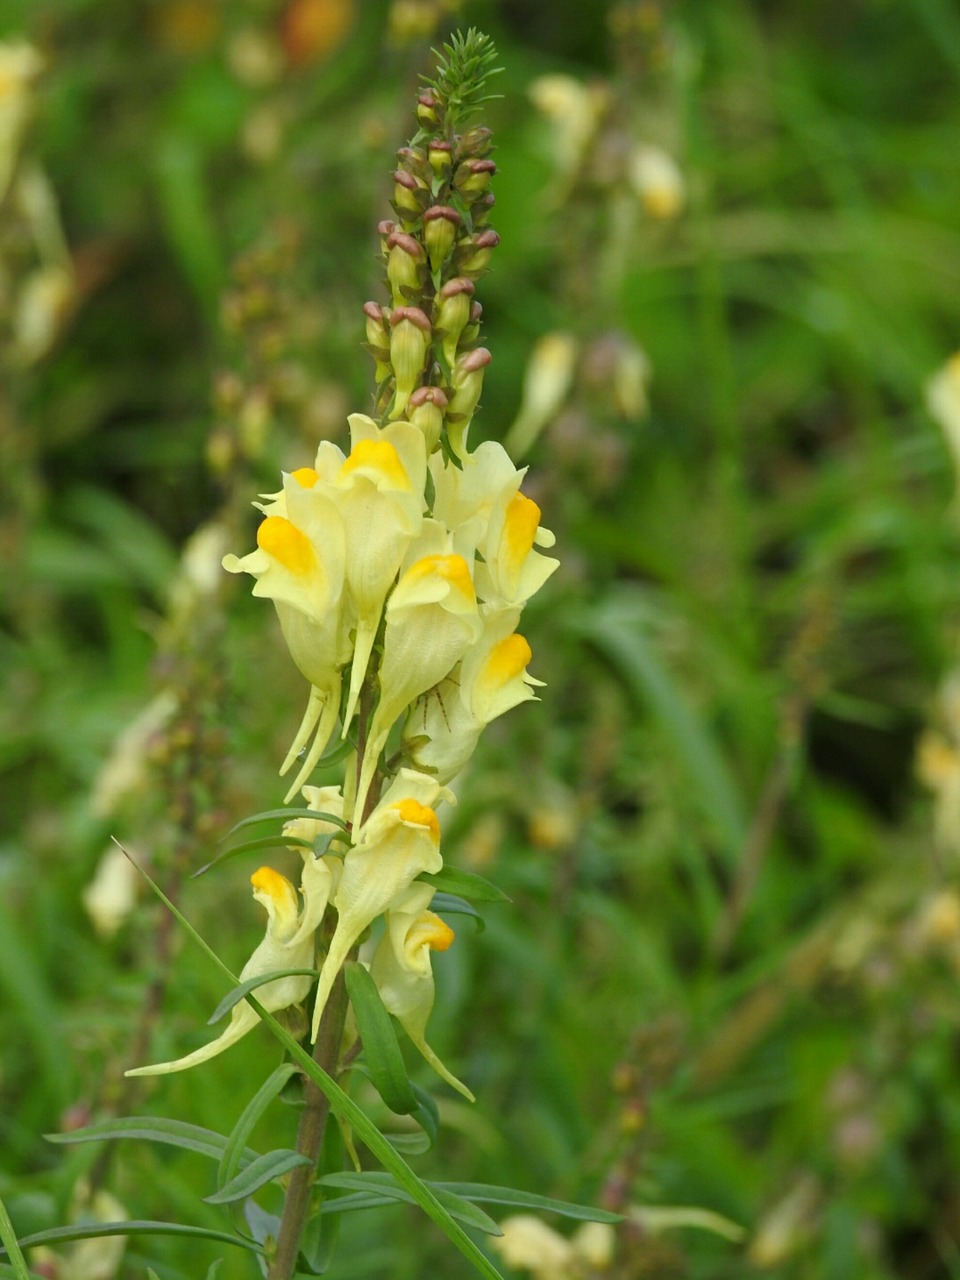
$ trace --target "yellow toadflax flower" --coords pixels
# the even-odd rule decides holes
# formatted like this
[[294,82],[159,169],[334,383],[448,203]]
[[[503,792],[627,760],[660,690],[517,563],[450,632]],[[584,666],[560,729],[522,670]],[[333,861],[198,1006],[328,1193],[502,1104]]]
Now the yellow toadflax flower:
[[[312,932],[293,947],[287,945],[298,932],[299,920],[297,892],[290,880],[268,867],[260,867],[251,878],[254,897],[266,908],[268,916],[266,934],[240,972],[240,982],[276,971],[312,967],[314,945]],[[129,1076],[141,1076],[167,1074],[185,1070],[215,1057],[246,1035],[260,1021],[259,1016],[244,999],[232,1007],[229,1025],[220,1036],[208,1044],[177,1060],[130,1069],[125,1074]],[[256,989],[255,996],[268,1012],[274,1012],[302,1002],[313,982],[309,975],[278,977]]]
[[447,1069],[425,1040],[425,1030],[433,1007],[435,991],[430,952],[447,950],[454,940],[453,930],[437,915],[428,909],[435,892],[431,885],[415,883],[398,896],[386,914],[386,930],[373,956],[370,971],[385,1007],[401,1024],[412,1042],[424,1058],[443,1079],[471,1101],[475,1100],[471,1091]]
[[413,770],[401,769],[366,823],[359,829],[357,842],[345,855],[342,874],[332,901],[339,918],[321,972],[313,1018],[312,1036],[316,1039],[320,1020],[336,977],[361,934],[403,894],[421,873],[437,873],[444,864],[439,850],[440,830],[434,806],[441,798],[453,803],[453,796],[433,778]]

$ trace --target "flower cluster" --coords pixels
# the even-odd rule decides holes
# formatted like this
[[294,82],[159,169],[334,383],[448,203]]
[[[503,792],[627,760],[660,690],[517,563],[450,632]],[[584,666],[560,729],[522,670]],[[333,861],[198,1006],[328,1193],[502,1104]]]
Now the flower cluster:
[[[449,62],[417,104],[422,131],[400,155],[393,196],[399,223],[381,224],[385,269],[393,306],[366,305],[368,339],[377,365],[379,421],[360,413],[349,416],[350,452],[323,441],[312,464],[284,475],[281,489],[263,498],[255,551],[223,558],[226,570],[254,576],[253,594],[273,600],[290,655],[310,686],[307,709],[280,771],[285,774],[303,757],[286,799],[302,791],[312,815],[288,822],[286,832],[304,855],[299,902],[292,883],[266,867],[253,875],[254,894],[269,911],[267,935],[242,972],[244,980],[282,970],[310,968],[317,936],[330,939],[320,971],[313,1018],[313,1039],[339,970],[375,920],[385,919],[368,964],[384,1005],[439,1074],[469,1097],[469,1091],[446,1070],[424,1039],[434,994],[430,952],[448,948],[454,933],[430,908],[434,887],[418,878],[442,869],[437,804],[454,800],[446,786],[468,761],[486,724],[534,695],[530,645],[517,630],[523,607],[558,565],[535,548],[552,546],[554,536],[540,526],[540,508],[520,490],[524,475],[498,442],[468,450],[467,435],[490,354],[478,346],[479,308],[472,295],[497,237],[483,229],[492,201],[489,131],[454,132],[464,106]],[[138,1070],[142,1074],[179,1070],[216,1055],[256,1022],[256,1014],[241,1004],[221,1038],[185,1058]],[[355,745],[342,788],[305,785],[340,726],[340,737]],[[303,1000],[313,979],[300,973],[265,982],[256,994],[271,1011]],[[453,63],[475,57],[468,38],[447,51]],[[324,924],[328,907],[337,913],[335,926]]]

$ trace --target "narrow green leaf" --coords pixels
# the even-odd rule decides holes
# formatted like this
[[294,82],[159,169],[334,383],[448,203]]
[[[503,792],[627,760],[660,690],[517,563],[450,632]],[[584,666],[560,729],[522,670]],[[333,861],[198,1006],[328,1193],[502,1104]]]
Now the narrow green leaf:
[[509,898],[503,891],[486,879],[474,873],[445,865],[437,874],[422,873],[417,879],[422,882],[433,885],[437,890],[469,900],[485,902],[510,902]]
[[298,1166],[311,1163],[309,1158],[291,1149],[276,1149],[259,1157],[216,1192],[204,1198],[207,1203],[216,1204],[227,1204],[253,1194],[263,1186]]
[[284,822],[298,819],[321,820],[331,823],[345,831],[349,829],[342,818],[324,811],[318,811],[303,807],[295,808],[286,807],[263,811],[240,820],[219,841],[224,842],[242,829],[268,821],[284,820]]
[[387,1106],[396,1114],[411,1114],[417,1110],[418,1103],[410,1084],[392,1020],[383,1003],[373,979],[365,967],[357,962],[348,962],[345,967],[345,980],[363,1045],[364,1057],[374,1084]]
[[122,1222],[88,1223],[62,1227],[36,1233],[21,1239],[20,1245],[25,1248],[40,1245],[54,1245],[77,1240],[117,1236],[164,1235],[209,1240],[233,1245],[251,1252],[262,1254],[264,1249],[252,1240],[226,1232],[206,1228],[160,1221],[132,1220]]
[[296,1072],[296,1067],[290,1063],[283,1063],[278,1066],[261,1085],[242,1112],[227,1140],[220,1161],[217,1178],[218,1187],[222,1188],[232,1179],[240,1168],[244,1147],[261,1115]]
[[453,894],[438,891],[431,902],[430,909],[439,914],[461,914],[470,916],[478,922],[480,932],[485,929],[485,921],[479,912],[468,902],[463,898]]
[[30,1273],[16,1237],[13,1225],[2,1199],[0,1199],[0,1240],[11,1261],[11,1272],[19,1280],[30,1280]]
[[423,1087],[411,1081],[411,1086],[418,1103],[417,1108],[412,1117],[421,1125],[428,1137],[432,1146],[436,1139],[439,1128],[439,1110],[435,1098]]
[[301,975],[316,978],[320,977],[318,971],[311,969],[301,969],[297,968],[273,971],[268,973],[256,976],[240,984],[225,995],[207,1021],[207,1025],[213,1025],[252,991],[261,986],[280,977]]
[[[228,1140],[224,1136],[199,1126],[172,1119],[157,1117],[128,1117],[107,1120],[94,1125],[64,1133],[46,1134],[46,1139],[52,1143],[65,1145],[95,1141],[133,1138],[158,1142],[190,1150],[217,1160],[222,1158]],[[241,1164],[245,1165],[257,1158],[258,1153],[247,1148],[240,1155]]]
[[466,1182],[430,1182],[434,1190],[449,1192],[472,1202],[490,1203],[517,1208],[526,1208],[547,1211],[569,1219],[613,1224],[623,1220],[623,1215],[597,1208],[553,1199],[548,1197],[504,1187]]
[[[351,1191],[367,1192],[372,1190],[386,1197],[412,1203],[411,1194],[400,1186],[390,1173],[376,1171],[365,1171],[358,1173],[348,1172],[326,1175],[318,1180],[319,1184]],[[465,1199],[445,1187],[438,1190],[439,1184],[428,1184],[441,1202],[453,1217],[486,1234],[496,1236],[502,1235],[500,1228],[487,1214]]]
[[221,852],[193,873],[191,878],[198,878],[206,872],[239,855],[262,849],[281,848],[292,846],[313,850],[312,842],[298,837],[286,836],[281,833],[249,840]]
[[[427,1184],[415,1174],[362,1110],[312,1058],[292,1035],[251,995],[250,1002],[263,1022],[302,1070],[329,1099],[333,1113],[360,1138],[385,1169],[394,1175],[398,1183],[439,1227],[461,1253],[486,1280],[503,1280],[501,1273],[465,1233]],[[167,907],[201,949],[231,983],[238,984],[238,979],[148,874],[131,858],[133,864],[155,894]],[[259,1208],[252,1199],[246,1204]]]
[[313,1275],[321,1275],[326,1272],[335,1254],[340,1232],[340,1217],[326,1217],[316,1212],[307,1224],[301,1243],[297,1271]]

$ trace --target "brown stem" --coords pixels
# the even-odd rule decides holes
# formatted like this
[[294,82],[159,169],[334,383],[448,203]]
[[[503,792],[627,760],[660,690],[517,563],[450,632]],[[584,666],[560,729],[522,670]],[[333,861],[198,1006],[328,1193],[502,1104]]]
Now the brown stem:
[[[268,1272],[268,1280],[290,1280],[295,1273],[301,1240],[308,1216],[315,1174],[330,1108],[329,1100],[312,1080],[306,1079],[304,1090],[304,1105],[296,1145],[297,1152],[308,1157],[309,1163],[294,1168],[288,1185],[276,1247]],[[336,1077],[340,1046],[348,1004],[344,977],[342,969],[335,981],[321,1019],[313,1059],[328,1075]]]
[[[297,1137],[296,1151],[308,1157],[309,1162],[293,1170],[287,1190],[274,1254],[269,1267],[267,1280],[291,1280],[295,1272],[300,1245],[309,1214],[314,1178],[330,1109],[329,1100],[309,1078],[305,1081],[304,1106]],[[335,980],[320,1022],[313,1058],[334,1079],[338,1073],[339,1054],[348,1005],[344,974],[342,968]],[[357,772],[361,772],[369,723],[376,697],[375,671],[370,672],[360,694],[357,740]],[[381,777],[376,774],[361,819],[366,821],[379,796]]]

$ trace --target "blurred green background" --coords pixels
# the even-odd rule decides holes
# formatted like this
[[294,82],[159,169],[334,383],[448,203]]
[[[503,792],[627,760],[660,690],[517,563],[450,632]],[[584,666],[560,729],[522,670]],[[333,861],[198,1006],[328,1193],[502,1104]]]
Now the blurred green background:
[[[276,489],[278,470],[310,464],[319,438],[346,439],[346,413],[371,406],[360,305],[381,294],[374,225],[389,214],[393,152],[411,134],[416,82],[434,44],[459,24],[489,31],[505,66],[486,120],[496,131],[498,252],[479,290],[492,362],[472,440],[527,436],[528,488],[557,536],[562,566],[524,618],[544,696],[493,726],[461,786],[444,856],[494,879],[512,897],[440,959],[431,1042],[479,1097],[475,1109],[445,1096],[441,1142],[415,1165],[424,1176],[491,1181],[626,1212],[608,1276],[827,1280],[960,1277],[960,997],[960,700],[952,683],[960,591],[951,448],[925,406],[925,386],[960,343],[960,13],[949,0],[442,3],[436,0],[5,0],[0,9],[0,789],[0,1192],[21,1235],[64,1223],[96,1188],[107,1188],[130,1216],[228,1226],[200,1157],[145,1143],[59,1149],[41,1136],[119,1112],[171,1115],[227,1133],[279,1052],[256,1034],[211,1066],[131,1090],[123,1067],[188,1051],[223,991],[216,974],[115,864],[89,889],[113,834],[139,854],[227,962],[241,964],[263,927],[250,903],[246,862],[191,880],[235,820],[281,803],[280,765],[305,696],[270,609],[214,570],[222,552],[252,546],[255,493]],[[461,1276],[466,1265],[440,1236],[401,1209],[349,1218],[331,1278]],[[108,1276],[196,1277],[219,1255],[216,1246],[138,1239]],[[84,1262],[66,1252],[42,1274],[85,1280]],[[256,1275],[252,1262],[229,1252],[220,1277]],[[280,1107],[270,1139],[296,1121]]]

